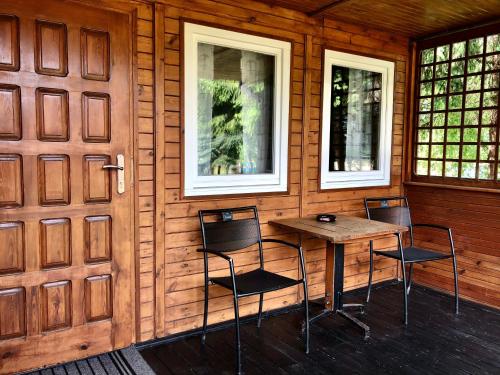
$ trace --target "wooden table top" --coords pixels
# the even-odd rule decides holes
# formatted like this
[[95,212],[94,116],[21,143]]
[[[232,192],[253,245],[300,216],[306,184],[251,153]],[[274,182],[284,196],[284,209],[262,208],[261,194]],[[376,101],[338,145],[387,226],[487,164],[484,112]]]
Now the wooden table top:
[[283,228],[292,229],[298,232],[305,233],[335,243],[343,243],[372,239],[389,235],[399,232],[409,231],[407,227],[346,215],[336,215],[336,221],[332,223],[318,222],[315,217],[299,218],[294,218],[270,221],[269,223]]

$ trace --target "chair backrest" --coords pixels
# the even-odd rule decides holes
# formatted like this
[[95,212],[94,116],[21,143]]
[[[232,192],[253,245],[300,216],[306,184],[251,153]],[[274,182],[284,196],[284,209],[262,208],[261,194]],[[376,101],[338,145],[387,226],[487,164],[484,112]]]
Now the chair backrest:
[[[393,197],[388,197],[366,198],[364,199],[366,213],[368,219],[394,224],[408,227],[410,230],[410,239],[413,246],[413,233],[411,223],[411,216],[407,198],[406,196],[395,196]],[[390,202],[393,202],[397,201],[398,205],[391,205]]]
[[261,251],[261,236],[257,209],[254,205],[248,207],[208,210],[200,210],[199,213],[200,224],[204,248],[224,252],[229,252],[245,248],[258,243]]

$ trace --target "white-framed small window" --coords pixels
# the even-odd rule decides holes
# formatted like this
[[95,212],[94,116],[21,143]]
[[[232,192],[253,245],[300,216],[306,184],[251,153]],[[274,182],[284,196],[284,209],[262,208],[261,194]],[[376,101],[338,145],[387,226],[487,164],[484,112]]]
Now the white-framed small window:
[[291,43],[283,41],[184,22],[184,107],[185,111],[184,148],[184,196],[195,196],[288,191],[288,137]]
[[392,131],[394,77],[394,62],[330,50],[325,50],[324,59],[321,155],[321,189],[329,189],[380,186],[390,185]]

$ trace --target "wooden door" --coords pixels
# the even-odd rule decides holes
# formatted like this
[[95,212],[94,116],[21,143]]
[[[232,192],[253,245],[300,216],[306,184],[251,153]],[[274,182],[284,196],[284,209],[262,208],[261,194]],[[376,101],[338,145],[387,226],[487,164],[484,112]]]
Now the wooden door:
[[[131,344],[134,336],[134,305],[132,220],[133,214],[130,101],[131,79],[131,35],[128,15],[57,0],[1,0],[0,10],[0,373],[7,373],[88,356]],[[117,169],[104,169],[103,165],[116,164],[118,154],[124,155],[124,194],[117,193]]]

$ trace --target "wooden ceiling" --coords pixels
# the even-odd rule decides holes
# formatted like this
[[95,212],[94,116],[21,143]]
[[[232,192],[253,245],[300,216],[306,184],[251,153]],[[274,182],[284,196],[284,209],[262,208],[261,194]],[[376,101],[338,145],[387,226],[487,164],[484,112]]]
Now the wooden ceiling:
[[261,0],[267,4],[275,5],[300,11],[315,17],[324,17],[372,28],[397,33],[401,35],[416,38],[458,29],[500,19],[500,0],[267,0]]

